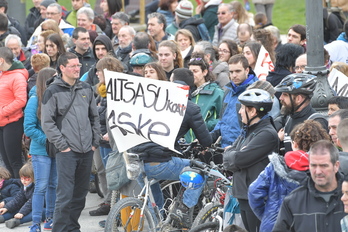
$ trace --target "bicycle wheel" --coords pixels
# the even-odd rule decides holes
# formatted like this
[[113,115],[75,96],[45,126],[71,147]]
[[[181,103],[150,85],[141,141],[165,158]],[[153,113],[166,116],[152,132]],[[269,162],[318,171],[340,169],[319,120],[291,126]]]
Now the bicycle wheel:
[[155,224],[153,220],[152,216],[147,206],[145,206],[144,213],[141,217],[140,212],[144,202],[136,198],[131,197],[127,197],[118,201],[111,209],[106,221],[105,228],[105,232],[120,232],[143,231],[151,231],[156,232]]
[[191,232],[218,232],[219,230],[219,222],[209,222],[202,224],[195,227],[191,227],[193,228],[189,231]]
[[[214,203],[210,203],[205,206],[198,214],[195,219],[192,225],[192,228],[196,228],[197,226],[211,221],[212,217],[215,213],[218,213],[219,209],[222,209],[221,212],[221,214],[223,214],[223,209],[223,205],[218,202]],[[221,215],[220,216],[223,218],[223,215]]]
[[161,181],[160,185],[163,195],[165,201],[164,204],[164,210],[167,211],[169,206],[171,205],[172,201],[178,194],[182,186],[179,180],[166,180],[162,182]]
[[99,197],[104,198],[104,197],[100,184],[98,173],[94,174],[95,181],[95,185],[97,193]]

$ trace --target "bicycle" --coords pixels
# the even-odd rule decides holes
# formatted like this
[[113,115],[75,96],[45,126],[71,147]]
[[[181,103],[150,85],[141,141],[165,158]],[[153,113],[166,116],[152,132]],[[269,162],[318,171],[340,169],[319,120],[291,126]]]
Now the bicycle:
[[[144,180],[145,184],[139,195],[135,197],[128,197],[120,200],[112,207],[108,216],[105,227],[105,231],[159,231],[170,231],[175,229],[175,224],[171,218],[172,217],[167,217],[165,221],[163,216],[156,204],[151,190],[150,186],[159,181],[155,180],[149,180],[144,174]],[[191,161],[193,165],[209,176],[215,176],[230,181],[218,171],[211,168],[208,165],[199,163],[195,161]],[[137,161],[139,165],[137,169],[139,170],[139,166],[142,173],[144,172],[143,166],[143,162],[139,160],[139,155],[134,154],[123,153],[128,156],[126,159],[130,158]],[[181,188],[179,194],[180,197],[185,188]],[[152,209],[149,209],[148,202],[150,202]]]

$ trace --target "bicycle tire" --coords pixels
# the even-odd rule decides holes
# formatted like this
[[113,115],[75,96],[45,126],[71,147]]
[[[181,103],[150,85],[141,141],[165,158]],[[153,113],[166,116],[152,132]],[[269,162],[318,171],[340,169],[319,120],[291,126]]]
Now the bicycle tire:
[[[143,227],[138,231],[139,221],[139,217],[135,215],[137,215],[144,203],[144,202],[136,198],[131,197],[127,197],[120,200],[112,207],[107,218],[105,226],[105,232],[117,232],[140,231],[151,231],[156,232],[156,227],[150,211],[146,205],[145,207],[143,217]],[[121,209],[124,213],[126,211],[129,216],[122,214],[123,218],[121,220]]]
[[173,200],[178,194],[182,186],[179,180],[166,180],[160,183],[160,187],[162,191],[165,202],[164,201],[164,206],[163,206],[165,210],[168,210],[168,208],[171,204],[173,202],[167,199],[169,199]]
[[192,228],[190,231],[191,232],[218,232],[219,230],[219,222],[207,222]]
[[99,178],[98,173],[96,173],[94,174],[95,182],[96,191],[99,197],[104,198],[104,195],[101,189]]
[[[210,221],[211,216],[216,212],[217,212],[219,208],[223,208],[223,206],[221,203],[217,202],[216,203],[208,204],[202,209],[200,211],[196,217],[192,225],[192,228],[196,228],[198,226]],[[222,214],[221,216],[223,216]]]

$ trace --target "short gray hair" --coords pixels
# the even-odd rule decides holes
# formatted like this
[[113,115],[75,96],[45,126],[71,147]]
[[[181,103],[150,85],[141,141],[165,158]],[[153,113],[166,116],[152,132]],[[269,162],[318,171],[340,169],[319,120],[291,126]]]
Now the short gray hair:
[[221,7],[227,7],[230,13],[231,12],[235,12],[235,10],[232,4],[228,3],[223,3],[219,5],[219,9]]
[[53,3],[51,4],[46,8],[51,7],[56,7],[58,9],[58,13],[61,14],[62,14],[62,9],[61,5],[60,5],[57,3]]
[[6,38],[5,41],[5,45],[7,48],[7,45],[9,41],[9,40],[13,39],[17,40],[18,43],[21,48],[23,46],[21,40],[21,38],[17,35],[13,34],[9,34]]
[[213,46],[210,42],[206,41],[198,41],[200,42],[196,43],[195,47],[199,47],[201,48],[203,53],[208,54],[210,55],[210,59],[211,61],[215,61],[216,59],[216,54],[215,50]]
[[87,7],[84,7],[80,8],[77,12],[77,16],[81,14],[85,14],[89,20],[93,21],[95,16],[94,12],[91,8]]
[[153,18],[157,18],[158,25],[159,24],[163,24],[164,26],[163,28],[164,32],[167,26],[167,24],[165,16],[162,14],[157,12],[153,12],[155,13],[152,13],[147,16],[149,20],[150,19]]
[[123,28],[128,30],[128,33],[134,37],[136,33],[136,32],[134,28],[128,25],[124,25],[126,26],[122,26],[120,30]]
[[122,12],[117,12],[110,17],[113,19],[119,19],[122,25],[129,24],[130,22],[129,16],[126,13]]

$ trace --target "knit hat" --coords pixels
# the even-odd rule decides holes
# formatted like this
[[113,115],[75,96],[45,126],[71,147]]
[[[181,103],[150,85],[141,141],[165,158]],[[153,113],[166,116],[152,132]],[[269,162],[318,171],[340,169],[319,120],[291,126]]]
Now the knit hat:
[[191,18],[193,14],[193,6],[191,2],[187,0],[183,0],[178,3],[178,5],[175,11],[177,16],[181,19],[183,20],[186,19]]
[[257,81],[253,83],[249,86],[248,87],[247,89],[249,90],[250,89],[261,89],[265,90],[270,93],[273,98],[276,92],[273,87],[271,83],[267,81],[260,80],[258,81]]
[[143,66],[147,64],[148,63],[152,62],[153,60],[151,56],[145,53],[138,53],[133,56],[132,57],[130,60],[130,65],[133,66]]
[[53,0],[45,0],[41,2],[40,5],[40,6],[44,6],[46,9],[50,4],[55,3],[57,2]]
[[186,83],[186,84],[190,86],[190,88],[194,87],[194,76],[192,71],[186,68],[177,68],[173,70],[174,80],[182,81]]
[[298,151],[290,151],[285,154],[284,158],[286,163],[288,167],[294,170],[303,171],[305,171],[309,169],[309,163],[308,154],[305,152],[301,150],[296,150]]

